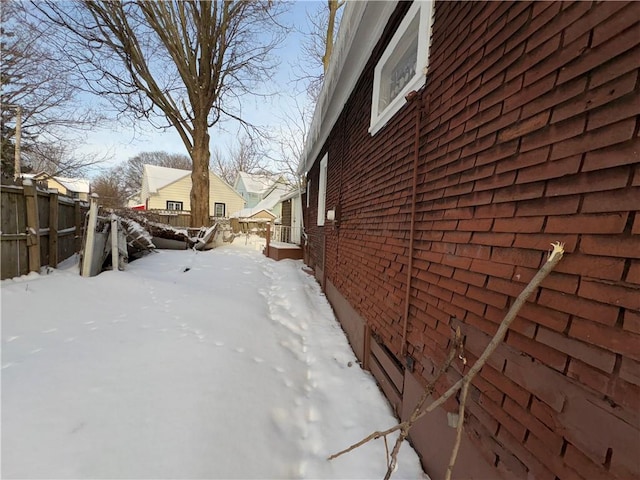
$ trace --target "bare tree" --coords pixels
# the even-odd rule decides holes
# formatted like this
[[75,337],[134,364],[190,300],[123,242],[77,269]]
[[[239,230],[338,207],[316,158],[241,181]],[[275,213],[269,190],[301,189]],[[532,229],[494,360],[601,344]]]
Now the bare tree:
[[183,154],[175,154],[162,151],[155,151],[153,152],[142,152],[130,158],[119,166],[119,175],[122,188],[129,196],[134,194],[140,190],[143,172],[143,168],[145,164],[188,170],[192,170],[192,163],[191,158]]
[[345,4],[344,0],[326,0],[326,4],[319,7],[317,11],[307,15],[308,28],[301,46],[302,51],[298,68],[298,79],[304,83],[308,95],[313,102],[317,101],[333,51],[334,39],[334,34],[338,27],[341,19],[340,9]]
[[[1,144],[2,172],[11,175],[14,169],[14,154],[17,112],[19,107],[21,119],[21,152],[33,162],[44,151],[63,147],[67,153],[77,131],[93,127],[100,117],[84,107],[78,105],[77,97],[80,91],[69,70],[65,64],[57,61],[48,47],[46,29],[31,21],[26,14],[24,1],[3,1],[0,11],[2,23],[1,37],[2,61],[0,65]],[[56,165],[52,164],[60,155],[49,158],[49,173],[72,174],[78,165],[79,156],[67,161]]]
[[334,32],[338,18],[338,11],[344,4],[346,0],[327,0],[328,4],[328,17],[325,41],[325,51],[322,60],[324,69],[324,73],[326,73],[328,68],[333,50],[334,40]]
[[300,190],[303,186],[302,181],[298,174],[298,166],[304,152],[304,146],[312,118],[314,106],[318,99],[333,51],[335,33],[341,21],[341,10],[346,0],[327,0],[315,11],[307,14],[307,31],[303,32],[303,39],[298,64],[294,70],[299,88],[301,83],[306,91],[309,102],[303,104],[297,99],[292,110],[283,114],[280,125],[272,134],[270,140],[271,146],[268,156],[272,163],[276,172],[284,176],[292,185],[296,185]]
[[114,105],[121,112],[152,121],[157,126],[175,128],[192,160],[191,223],[195,226],[207,224],[209,216],[209,192],[210,128],[224,118],[231,118],[250,128],[239,113],[238,100],[243,95],[256,92],[256,86],[269,77],[276,64],[270,60],[269,53],[284,38],[285,30],[276,22],[281,6],[269,0],[193,1],[100,1],[78,0],[72,4],[49,1],[31,3],[42,14],[60,28],[57,44],[76,65],[90,89],[99,95],[108,95]]
[[219,149],[215,149],[212,155],[211,162],[211,169],[230,185],[233,185],[238,172],[265,174],[272,174],[267,167],[268,157],[256,139],[248,135],[239,137],[238,142],[235,146],[228,149],[228,154],[224,155]]
[[91,183],[92,187],[92,192],[99,194],[100,205],[109,208],[121,208],[126,206],[129,194],[124,187],[120,177],[122,168],[121,166],[117,166],[105,171],[93,178]]
[[25,172],[30,171],[36,173],[46,173],[50,177],[62,175],[70,177],[79,177],[86,176],[90,169],[107,160],[108,155],[106,154],[99,156],[88,154],[81,154],[76,151],[74,142],[71,141],[61,142],[33,142],[28,148],[23,151],[23,166],[22,170]]
[[293,112],[285,113],[279,128],[272,143],[273,148],[269,155],[271,161],[275,168],[276,172],[288,180],[292,185],[296,185],[300,190],[303,186],[298,171],[299,164],[304,152],[304,147],[308,134],[308,130],[313,112],[313,105],[300,105],[297,101]]

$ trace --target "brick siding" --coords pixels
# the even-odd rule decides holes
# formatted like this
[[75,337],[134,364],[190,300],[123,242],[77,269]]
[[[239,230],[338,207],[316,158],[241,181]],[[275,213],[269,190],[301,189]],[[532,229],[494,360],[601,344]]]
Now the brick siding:
[[[317,265],[402,364],[401,356],[411,220],[415,130],[419,120],[416,205],[407,352],[414,361],[414,373],[424,384],[445,354],[453,324],[462,325],[470,359],[477,358],[520,291],[544,262],[551,241],[564,241],[567,255],[523,308],[500,349],[474,382],[466,431],[497,470],[507,477],[574,478],[628,478],[639,476],[640,372],[640,177],[639,136],[640,2],[494,2],[437,2],[435,10],[428,81],[418,100],[409,103],[373,138],[368,133],[374,66],[409,6],[400,3],[321,153],[329,152],[326,208],[341,207],[340,226],[315,227],[319,158],[308,176],[312,183],[310,205],[305,218],[311,265]],[[436,390],[442,392],[461,375],[455,368]],[[457,410],[455,400],[446,406]]]

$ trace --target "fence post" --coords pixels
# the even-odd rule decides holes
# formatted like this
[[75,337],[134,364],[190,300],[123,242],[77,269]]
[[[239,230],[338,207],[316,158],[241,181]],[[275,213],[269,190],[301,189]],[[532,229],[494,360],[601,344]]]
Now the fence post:
[[118,235],[118,223],[116,215],[112,213],[111,216],[111,226],[110,230],[111,238],[111,244],[112,266],[112,270],[115,272],[119,271],[119,258]]
[[74,199],[74,223],[76,228],[75,233],[75,246],[74,250],[76,253],[80,251],[82,247],[82,233],[83,221],[81,213],[81,207],[79,199]]
[[49,217],[49,265],[55,268],[58,264],[59,253],[58,250],[58,231],[59,213],[58,194],[57,190],[50,190],[49,193],[50,206]]
[[270,222],[267,222],[266,227],[266,256],[270,258],[270,240],[271,236],[270,231],[270,226],[271,226]]
[[91,267],[93,259],[94,247],[95,232],[97,224],[98,208],[98,195],[94,193],[91,196],[89,215],[89,219],[87,223],[87,229],[85,237],[85,241],[82,258],[81,275],[85,277],[91,276]]
[[35,183],[30,179],[24,179],[23,182],[27,219],[27,246],[29,271],[39,272],[41,267],[40,258],[40,240],[39,227],[38,204],[38,193]]

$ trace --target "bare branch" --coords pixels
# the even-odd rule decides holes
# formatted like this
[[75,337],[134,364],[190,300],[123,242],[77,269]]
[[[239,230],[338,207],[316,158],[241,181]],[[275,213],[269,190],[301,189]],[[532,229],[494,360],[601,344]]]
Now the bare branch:
[[456,353],[462,357],[462,347],[460,329],[457,330],[446,360],[433,381],[429,383],[414,410],[410,419],[382,432],[375,432],[364,439],[348,448],[329,457],[329,459],[333,459],[366,443],[371,440],[385,436],[400,429],[401,433],[396,442],[389,461],[385,480],[390,478],[397,464],[397,456],[401,443],[406,437],[413,423],[442,404],[461,388],[460,404],[458,416],[457,433],[445,479],[450,480],[460,446],[463,428],[466,402],[470,385],[473,379],[502,342],[511,324],[526,301],[555,267],[562,258],[564,251],[564,246],[561,242],[552,243],[552,250],[549,255],[548,259],[516,299],[502,321],[492,339],[478,359],[465,375],[441,396],[427,407],[423,408],[424,402],[433,392],[437,379],[441,376],[451,363]]
[[48,31],[45,26],[28,18],[25,2],[10,0],[2,3],[2,61],[0,67],[0,81],[2,89],[0,94],[2,147],[1,151],[3,172],[12,174],[15,137],[16,106],[21,109],[21,135],[20,142],[24,153],[37,149],[34,144],[39,143],[49,144],[58,141],[69,143],[83,131],[93,127],[104,117],[82,105],[78,100],[80,89],[68,64],[58,62],[48,42]]
[[48,0],[31,2],[37,12],[57,28],[54,43],[74,65],[88,89],[97,94],[108,97],[117,110],[136,119],[147,119],[157,126],[161,118],[177,131],[192,161],[191,221],[193,226],[206,225],[209,217],[209,177],[205,174],[210,162],[210,129],[225,117],[249,125],[238,112],[236,99],[244,95],[259,93],[277,64],[269,54],[283,39],[286,31],[275,21],[283,6],[267,0],[236,0],[147,2],[142,0],[112,1],[77,0],[72,4]]

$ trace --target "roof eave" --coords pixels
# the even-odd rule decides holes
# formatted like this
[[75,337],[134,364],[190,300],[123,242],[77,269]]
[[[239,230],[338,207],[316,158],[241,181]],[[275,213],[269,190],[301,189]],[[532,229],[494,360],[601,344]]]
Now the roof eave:
[[345,7],[333,53],[315,109],[308,137],[298,171],[299,175],[306,174],[313,166],[329,134],[348,99],[386,25],[398,2],[394,1],[370,1],[366,2],[348,1]]

